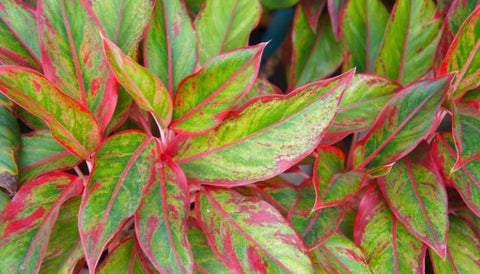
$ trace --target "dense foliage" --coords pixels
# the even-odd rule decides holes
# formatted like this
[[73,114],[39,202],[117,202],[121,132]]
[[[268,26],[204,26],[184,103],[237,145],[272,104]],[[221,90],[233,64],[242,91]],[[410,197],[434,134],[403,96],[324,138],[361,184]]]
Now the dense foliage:
[[[0,256],[2,273],[77,273],[87,267],[91,273],[251,273],[425,273],[480,273],[480,8],[476,0],[204,0],[0,0],[0,187]],[[270,43],[256,43],[254,37],[261,35]]]

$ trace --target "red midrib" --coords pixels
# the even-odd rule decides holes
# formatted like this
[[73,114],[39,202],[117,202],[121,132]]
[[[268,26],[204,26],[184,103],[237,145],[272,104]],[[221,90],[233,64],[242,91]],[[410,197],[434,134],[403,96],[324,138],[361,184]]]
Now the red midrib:
[[230,31],[232,22],[235,16],[236,9],[238,4],[239,0],[236,0],[234,5],[232,9],[231,16],[230,16],[228,24],[226,29],[225,32],[222,42],[219,52],[219,53],[223,52],[229,32]]
[[124,4],[125,0],[122,0],[120,8],[118,15],[118,20],[117,20],[115,36],[114,41],[117,44],[120,31],[121,26],[121,22],[124,10]]
[[408,43],[408,39],[409,35],[411,20],[412,4],[411,0],[409,0],[409,8],[408,21],[406,35],[402,52],[400,63],[399,73],[398,75],[397,82],[402,83],[402,79],[405,61],[405,56]]
[[[165,32],[166,38],[167,49],[168,67],[168,88],[170,95],[173,95],[173,71],[172,56],[172,52],[169,27],[168,18],[167,20],[168,15],[166,11],[164,0],[157,0],[161,2],[163,15]],[[158,1],[157,4],[158,6]]]
[[398,264],[398,259],[397,255],[398,251],[397,244],[397,228],[396,221],[397,223],[396,217],[392,214],[392,239],[393,257],[394,261],[395,273],[397,274],[399,273]]
[[221,206],[211,195],[209,191],[204,191],[203,193],[207,198],[210,202],[217,210],[234,228],[238,230],[238,232],[242,234],[248,241],[252,243],[266,254],[272,259],[280,266],[288,272],[293,274],[294,273],[290,270],[281,262],[273,255],[262,246],[251,236],[247,233],[229,216],[227,212],[225,212]]
[[[406,161],[406,165],[409,178],[413,189],[415,194],[415,198],[416,198],[420,207],[431,232],[432,233],[435,240],[435,245],[441,245],[441,243],[439,240],[435,230],[429,216],[428,217],[427,211],[423,202],[420,196],[416,183],[416,181],[413,175],[411,167],[409,158],[407,156]],[[429,238],[427,234],[426,236],[428,238]]]

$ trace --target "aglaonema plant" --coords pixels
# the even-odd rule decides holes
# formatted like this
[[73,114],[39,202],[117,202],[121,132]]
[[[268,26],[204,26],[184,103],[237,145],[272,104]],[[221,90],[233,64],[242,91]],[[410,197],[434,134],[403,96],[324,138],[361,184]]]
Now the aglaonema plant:
[[[475,273],[480,271],[480,92],[480,25],[478,1],[381,0],[302,0],[298,1],[222,0],[43,0],[33,1],[1,0],[0,7],[0,187],[0,251],[3,273],[104,273],[420,273]],[[295,13],[284,44],[267,60],[261,60],[265,49],[276,43],[253,43],[252,32],[267,27],[274,33],[275,25],[265,24],[277,9],[289,8]],[[265,78],[278,79],[270,65],[276,63],[286,81],[283,91]]]

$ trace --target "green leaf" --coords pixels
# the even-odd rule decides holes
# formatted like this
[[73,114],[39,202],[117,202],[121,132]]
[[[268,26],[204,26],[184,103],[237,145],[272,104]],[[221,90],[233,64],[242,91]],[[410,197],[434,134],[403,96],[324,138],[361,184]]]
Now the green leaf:
[[205,189],[196,196],[196,214],[202,229],[205,233],[210,245],[219,258],[234,272],[243,272],[248,271],[255,272],[278,273],[290,272],[303,273],[313,273],[312,263],[308,255],[304,244],[290,225],[273,207],[257,198],[244,197],[232,190],[215,188],[216,189]]
[[337,232],[330,237],[319,247],[312,252],[313,261],[319,264],[318,265],[323,272],[328,273],[372,273],[365,258],[364,252],[349,239],[342,235],[341,233]]
[[480,7],[477,7],[473,13],[468,17],[459,30],[446,54],[445,58],[439,68],[437,75],[444,75],[451,72],[457,72],[455,79],[452,85],[453,99],[460,99],[466,91],[473,89],[480,86],[478,79],[480,75],[480,54],[478,54],[480,46],[480,22],[479,18],[480,14]]
[[336,71],[343,61],[343,50],[341,42],[337,41],[332,31],[332,27],[330,22],[326,16],[320,17],[317,28],[314,32],[310,27],[310,23],[301,6],[298,6],[293,24],[292,36],[292,51],[290,60],[287,68],[289,89],[293,89],[314,81],[317,81],[326,77]]
[[353,197],[361,188],[367,176],[367,173],[361,170],[357,170],[345,171],[345,154],[338,148],[326,146],[320,146],[317,151],[318,155],[314,166],[313,177],[316,199],[313,210],[317,210],[326,207],[336,206],[343,203]]
[[448,238],[447,255],[446,259],[444,260],[432,251],[430,253],[432,264],[435,273],[443,274],[452,273],[476,273],[480,268],[480,235],[478,229],[478,225],[476,228],[464,220],[453,215],[450,215],[450,222]]
[[182,80],[193,72],[198,58],[196,33],[186,9],[183,1],[179,0],[158,0],[155,7],[153,15],[146,33],[144,44],[144,53],[145,67],[156,74],[167,88],[171,95],[175,94],[177,88]]
[[380,189],[393,212],[400,222],[415,236],[420,240],[435,250],[440,256],[445,257],[448,225],[447,198],[447,194],[441,176],[437,173],[435,167],[431,166],[430,157],[421,162],[417,162],[414,155],[411,154],[394,165],[390,173],[378,180]]
[[81,158],[89,160],[91,154],[95,149],[101,137],[100,129],[93,115],[88,109],[60,90],[54,84],[38,73],[32,70],[24,68],[12,66],[2,66],[0,69],[0,90],[13,101],[22,107],[43,120],[48,125],[52,132],[53,137],[66,148]]
[[187,225],[186,221],[189,214],[190,206],[190,202],[189,191],[187,181],[181,169],[169,158],[165,158],[163,162],[156,163],[152,180],[142,193],[142,200],[135,214],[135,229],[138,241],[140,246],[157,270],[162,273],[170,272],[179,273],[191,273],[194,267],[192,255],[187,237]]
[[388,23],[383,42],[377,57],[375,65],[375,72],[380,75],[391,79],[405,85],[410,83],[426,74],[433,64],[435,52],[442,32],[442,21],[440,17],[436,15],[436,8],[435,3],[431,0],[398,0],[394,7]]
[[137,63],[131,58],[126,55],[112,42],[104,37],[104,48],[106,57],[111,68],[120,84],[126,89],[140,107],[152,113],[163,128],[166,128],[170,122],[172,115],[172,102],[169,93],[163,84],[157,76]]
[[83,0],[41,0],[37,6],[38,26],[43,64],[45,76],[63,91],[91,110],[94,114],[103,130],[105,129],[113,114],[117,99],[117,84],[109,69],[102,51],[101,28],[96,17],[87,1]]
[[40,71],[41,67],[40,47],[37,34],[35,12],[31,7],[14,0],[4,0],[1,5],[0,14],[0,36],[2,40],[0,48],[0,63],[7,65],[17,65],[34,69]]
[[51,132],[47,130],[40,130],[29,134],[21,136],[21,145],[18,156],[18,164],[20,171],[19,183],[23,184],[39,176],[52,171],[64,170],[72,168],[78,164],[81,160],[70,152],[68,151],[52,138]]
[[241,185],[270,178],[284,171],[311,153],[331,123],[337,111],[340,99],[346,87],[352,79],[353,70],[338,77],[323,81],[316,82],[301,88],[285,96],[274,95],[261,97],[251,101],[229,115],[217,129],[201,136],[186,139],[180,142],[177,147],[178,153],[175,158],[182,168],[190,181],[219,185]]
[[327,1],[328,0],[301,0],[300,2],[305,14],[307,17],[312,30],[316,31],[319,19],[326,5]]
[[257,97],[263,96],[264,95],[279,94],[283,94],[283,93],[278,87],[271,83],[267,80],[262,78],[256,78],[252,86],[248,91],[235,105],[239,106]]
[[342,205],[337,207],[331,207],[320,210],[313,211],[312,209],[315,202],[315,194],[313,190],[313,185],[311,180],[305,180],[300,186],[294,186],[290,184],[280,184],[276,182],[252,185],[251,187],[257,192],[259,197],[277,209],[292,225],[302,238],[305,244],[309,250],[314,249],[320,245],[329,237],[333,234],[338,227],[341,220],[346,212],[346,207]]
[[7,208],[7,207],[11,200],[9,196],[3,192],[0,192],[0,214],[2,213],[5,208]]
[[341,28],[340,20],[341,22],[341,15],[343,8],[346,4],[348,0],[328,0],[328,11],[330,16],[330,20],[332,24],[334,34],[337,40],[340,36]]
[[261,3],[264,8],[268,10],[269,8],[270,10],[277,9],[282,9],[294,6],[300,0],[261,0]]
[[106,36],[118,46],[127,56],[134,56],[137,52],[137,48],[138,44],[142,38],[145,28],[149,22],[154,5],[154,1],[148,0],[91,0],[92,9],[95,13],[102,26]]
[[188,229],[188,239],[190,243],[195,261],[196,273],[200,272],[205,273],[226,273],[231,273],[225,265],[217,256],[209,245],[208,241],[203,231],[198,227],[196,218],[194,221],[194,225]]
[[205,64],[208,60],[221,53],[227,51],[246,46],[248,43],[248,39],[251,31],[259,22],[261,15],[261,7],[258,0],[238,0],[234,1],[216,0],[206,0],[204,5],[198,15],[195,21],[195,27],[198,37],[199,63],[201,65]]
[[195,14],[197,14],[201,9],[205,1],[206,0],[185,0],[185,3],[189,10]]
[[348,53],[347,68],[352,67],[356,67],[358,72],[373,72],[375,61],[383,40],[385,30],[387,25],[389,14],[381,0],[350,0],[346,5],[343,11],[342,24],[342,30],[341,35]]
[[54,235],[49,241],[39,273],[71,273],[75,267],[77,263],[84,255],[79,236],[78,227],[78,212],[81,200],[80,195],[67,201],[61,208],[51,234]]
[[376,121],[367,133],[356,145],[354,151],[354,167],[372,169],[378,168],[393,163],[407,154],[415,148],[423,138],[437,128],[433,127],[435,116],[440,106],[446,95],[451,77],[447,76],[436,80],[421,80],[410,85],[401,90],[393,97],[382,111]]
[[457,154],[457,160],[453,169],[456,170],[465,164],[480,157],[480,142],[478,142],[478,138],[480,135],[480,108],[475,108],[465,104],[455,104],[453,107],[453,133]]
[[480,217],[480,158],[467,163],[454,172],[452,170],[456,160],[455,143],[450,133],[437,134],[433,147],[434,148],[436,162],[446,181],[458,191],[467,205],[476,215]]
[[210,61],[195,73],[185,79],[178,88],[174,101],[174,107],[173,120],[171,126],[176,132],[186,135],[199,135],[207,132],[220,124],[238,100],[245,95],[253,84],[257,75],[259,68],[261,59],[261,55],[266,44],[263,43],[258,45],[232,51],[219,55]]
[[98,273],[106,273],[104,274],[113,273],[153,273],[148,262],[143,257],[140,248],[136,242],[134,237],[131,237],[114,247],[112,249],[107,256],[102,264],[98,269]]
[[368,189],[360,203],[355,223],[354,234],[354,241],[364,252],[371,269],[375,273],[424,273],[424,262],[426,251],[426,246],[409,233],[407,229],[403,226],[391,212],[377,187],[373,186]]
[[64,173],[51,173],[35,180],[24,186],[14,197],[8,207],[4,210],[0,216],[0,255],[2,259],[2,270],[11,273],[36,273],[40,268],[43,257],[47,247],[50,235],[61,206],[65,201],[72,197],[80,195],[83,188],[83,180],[77,178],[71,175]]
[[131,131],[115,135],[103,143],[99,149],[94,160],[94,166],[82,202],[79,214],[79,221],[80,235],[89,267],[93,271],[96,266],[104,248],[113,237],[127,218],[132,216],[140,203],[142,189],[152,181],[151,172],[158,157],[158,144],[154,137],[148,137],[140,132]]
[[396,94],[400,87],[399,85],[383,77],[369,74],[356,74],[353,78],[352,82],[347,88],[340,104],[340,109],[332,125],[329,130],[329,135],[341,134],[364,130],[372,126],[381,111],[392,97]]
[[10,194],[14,194],[16,191],[19,172],[18,171],[16,155],[20,145],[20,130],[15,116],[5,107],[0,106],[0,186],[6,189]]

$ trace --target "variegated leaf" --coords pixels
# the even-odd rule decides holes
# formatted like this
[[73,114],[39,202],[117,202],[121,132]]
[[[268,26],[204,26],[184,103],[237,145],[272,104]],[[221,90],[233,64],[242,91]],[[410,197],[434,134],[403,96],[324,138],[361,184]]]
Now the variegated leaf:
[[199,64],[202,65],[215,56],[223,52],[246,46],[248,42],[249,35],[252,30],[259,22],[261,15],[261,8],[259,0],[236,0],[232,1],[216,0],[206,0],[204,5],[195,20],[195,29],[197,29],[199,57]]
[[321,271],[327,273],[372,273],[362,250],[349,239],[340,233],[338,232],[329,237],[321,246],[312,251],[313,260],[317,263]]
[[248,91],[253,84],[257,75],[260,65],[261,55],[266,44],[263,43],[258,45],[244,48],[232,51],[219,55],[211,60],[196,72],[185,79],[180,85],[175,95],[174,104],[173,120],[170,126],[177,132],[184,135],[199,135],[207,132],[221,123],[230,110]]
[[19,173],[20,171],[19,183],[22,184],[28,182],[38,176],[49,172],[70,169],[77,165],[82,160],[68,151],[52,138],[51,132],[47,130],[40,130],[32,133],[21,135],[21,145],[19,150],[18,159]]
[[[275,95],[260,97],[251,101],[229,115],[217,129],[201,136],[186,139],[178,144],[176,159],[191,182],[196,182],[217,185],[240,185],[270,178],[284,171],[311,153],[331,123],[337,111],[340,99],[346,87],[351,80],[353,71],[334,78],[310,84],[295,91],[286,96]],[[248,151],[256,153],[243,153]]]
[[352,67],[356,67],[358,72],[373,72],[375,62],[383,40],[384,34],[387,24],[389,14],[381,0],[351,0],[346,3],[343,11],[342,24],[342,31],[341,33],[348,56],[346,62],[346,68]]
[[159,77],[168,90],[171,95],[175,94],[177,88],[182,80],[193,72],[197,62],[198,56],[196,33],[185,6],[184,1],[180,0],[157,0],[153,15],[146,33],[144,45],[144,54],[145,66]]
[[192,253],[187,237],[187,223],[186,223],[190,208],[190,199],[187,181],[181,169],[170,158],[166,157],[162,162],[157,162],[154,168],[151,181],[148,186],[144,189],[139,207],[135,214],[135,230],[139,244],[156,269],[162,273],[172,272],[179,273],[191,273],[193,270],[193,262]]
[[313,273],[312,263],[307,254],[307,250],[295,231],[283,217],[273,207],[257,198],[250,198],[244,197],[234,191],[229,189],[212,188],[201,191],[196,198],[196,212],[200,225],[206,236],[211,247],[219,258],[234,272],[262,272],[281,273],[286,272]]
[[327,0],[328,7],[328,11],[330,16],[330,19],[336,39],[338,39],[340,35],[341,29],[340,30],[341,22],[340,24],[341,16],[341,12],[343,8],[347,2],[347,0]]
[[371,268],[374,273],[424,273],[424,263],[426,251],[426,246],[412,235],[408,231],[397,219],[391,212],[387,205],[384,201],[382,195],[376,186],[372,185],[367,191],[360,203],[355,223],[354,234],[354,243],[365,251],[365,256]]
[[447,206],[447,194],[442,179],[435,169],[431,164],[431,159],[428,158],[419,162],[414,158],[417,155],[409,155],[394,165],[392,169],[386,176],[379,179],[379,186],[387,202],[398,220],[415,236],[420,240],[435,250],[441,257],[445,257],[448,225]]
[[133,131],[120,133],[108,139],[101,146],[96,155],[91,176],[84,194],[79,214],[79,223],[80,235],[90,271],[94,271],[104,248],[120,228],[127,218],[133,215],[141,200],[142,189],[151,182],[152,178],[153,167],[159,156],[158,144],[154,137],[149,137],[142,133]]
[[436,10],[435,3],[431,0],[398,0],[395,4],[388,23],[383,42],[378,54],[374,68],[376,73],[396,81],[404,85],[408,84],[421,77],[433,66],[434,56],[441,34],[442,20],[436,14]]
[[275,182],[251,186],[257,191],[259,197],[277,209],[292,225],[302,238],[305,244],[309,250],[314,249],[320,245],[333,234],[338,227],[341,220],[346,212],[346,207],[342,205],[337,207],[331,207],[320,210],[313,211],[312,209],[315,202],[315,197],[311,180],[305,180],[301,185],[295,186],[288,184],[280,184]]
[[480,144],[479,140],[480,132],[480,108],[475,108],[465,104],[455,104],[453,107],[453,133],[457,154],[457,160],[453,169],[456,170],[465,164],[480,157]]
[[441,76],[451,72],[457,72],[455,79],[452,85],[453,99],[459,99],[464,95],[466,91],[473,89],[480,86],[480,82],[478,80],[480,73],[480,54],[478,54],[480,46],[480,34],[478,26],[480,22],[479,18],[480,14],[480,7],[477,7],[473,13],[469,16],[458,31],[448,50],[445,58],[440,66],[437,74]]
[[382,111],[376,121],[367,133],[356,145],[354,151],[354,167],[371,169],[374,169],[391,164],[406,155],[416,147],[424,137],[436,129],[432,125],[440,106],[446,95],[451,78],[452,77],[448,76],[435,80],[421,80],[410,85],[401,90],[393,97]]
[[276,86],[267,80],[262,78],[256,78],[252,86],[244,96],[238,101],[236,105],[239,106],[247,102],[248,101],[261,96],[266,95],[279,94],[283,94],[283,92]]
[[74,98],[83,105],[89,108],[98,120],[103,131],[106,127],[114,112],[117,99],[117,83],[108,68],[106,59],[103,55],[101,35],[103,31],[87,0],[41,0],[37,5],[38,27],[43,65],[43,69],[46,77],[53,82],[63,91]]
[[307,17],[310,24],[312,30],[316,31],[317,29],[318,22],[321,14],[326,5],[327,1],[328,0],[301,0],[300,2],[305,14]]
[[36,27],[35,11],[27,5],[15,0],[3,0],[0,6],[0,37],[3,39],[0,47],[0,63],[7,65],[17,65],[30,68],[41,71],[41,63],[40,48]]
[[301,86],[324,78],[336,71],[343,61],[343,49],[340,42],[335,39],[330,21],[324,16],[319,19],[318,25],[315,31],[310,28],[310,24],[306,15],[302,7],[298,5],[293,25],[292,36],[292,51],[290,60],[287,68],[289,89],[293,89]]
[[0,105],[0,186],[6,189],[11,194],[15,194],[17,187],[18,175],[19,175],[16,156],[20,146],[20,129],[15,116],[14,116],[10,110]]
[[207,239],[204,233],[197,224],[197,220],[193,218],[192,222],[195,223],[189,228],[188,232],[188,236],[189,242],[191,246],[192,251],[195,262],[195,267],[197,272],[208,273],[213,273],[224,274],[231,273],[225,265],[217,256],[213,251],[209,244]]
[[172,113],[172,100],[165,86],[155,74],[138,64],[131,58],[126,55],[112,42],[104,37],[104,48],[106,57],[111,68],[120,84],[124,87],[133,98],[137,102],[138,106],[152,113],[161,127],[166,128],[171,121]]
[[456,156],[454,141],[450,133],[437,134],[433,147],[434,152],[435,150],[435,159],[438,166],[447,182],[456,189],[457,189],[462,198],[470,209],[480,218],[480,159],[475,160],[465,164],[456,171],[452,172],[452,168],[454,167]]
[[123,273],[133,274],[148,273],[153,273],[151,267],[148,262],[144,258],[139,246],[136,242],[134,237],[131,237],[112,248],[108,255],[98,269],[98,274]]
[[13,101],[22,107],[43,120],[50,127],[53,137],[66,148],[81,158],[89,160],[91,154],[95,149],[101,137],[101,133],[98,125],[92,113],[84,106],[57,88],[53,83],[37,72],[29,69],[13,66],[2,66],[0,69],[0,90]]
[[433,252],[429,252],[435,273],[443,274],[454,273],[458,274],[463,273],[476,273],[480,268],[480,236],[478,224],[473,226],[463,219],[450,214],[450,222],[448,238],[447,255],[446,260],[443,259]]
[[43,257],[47,247],[50,235],[61,206],[65,201],[72,197],[80,195],[83,188],[83,180],[65,173],[51,173],[35,180],[24,186],[15,196],[7,207],[0,216],[0,255],[2,259],[2,270],[11,273],[36,273],[40,268]]
[[80,195],[67,201],[61,208],[54,226],[53,226],[51,234],[54,236],[50,238],[39,273],[46,273],[50,274],[59,273],[72,273],[77,263],[84,255],[80,240],[78,229],[78,212],[81,200]]
[[313,177],[313,182],[315,190],[316,200],[312,210],[317,210],[326,207],[336,206],[346,201],[354,196],[359,191],[367,177],[367,172],[360,170],[345,171],[345,155],[340,149],[333,147],[320,146],[317,151],[318,153],[317,159],[314,166]]

